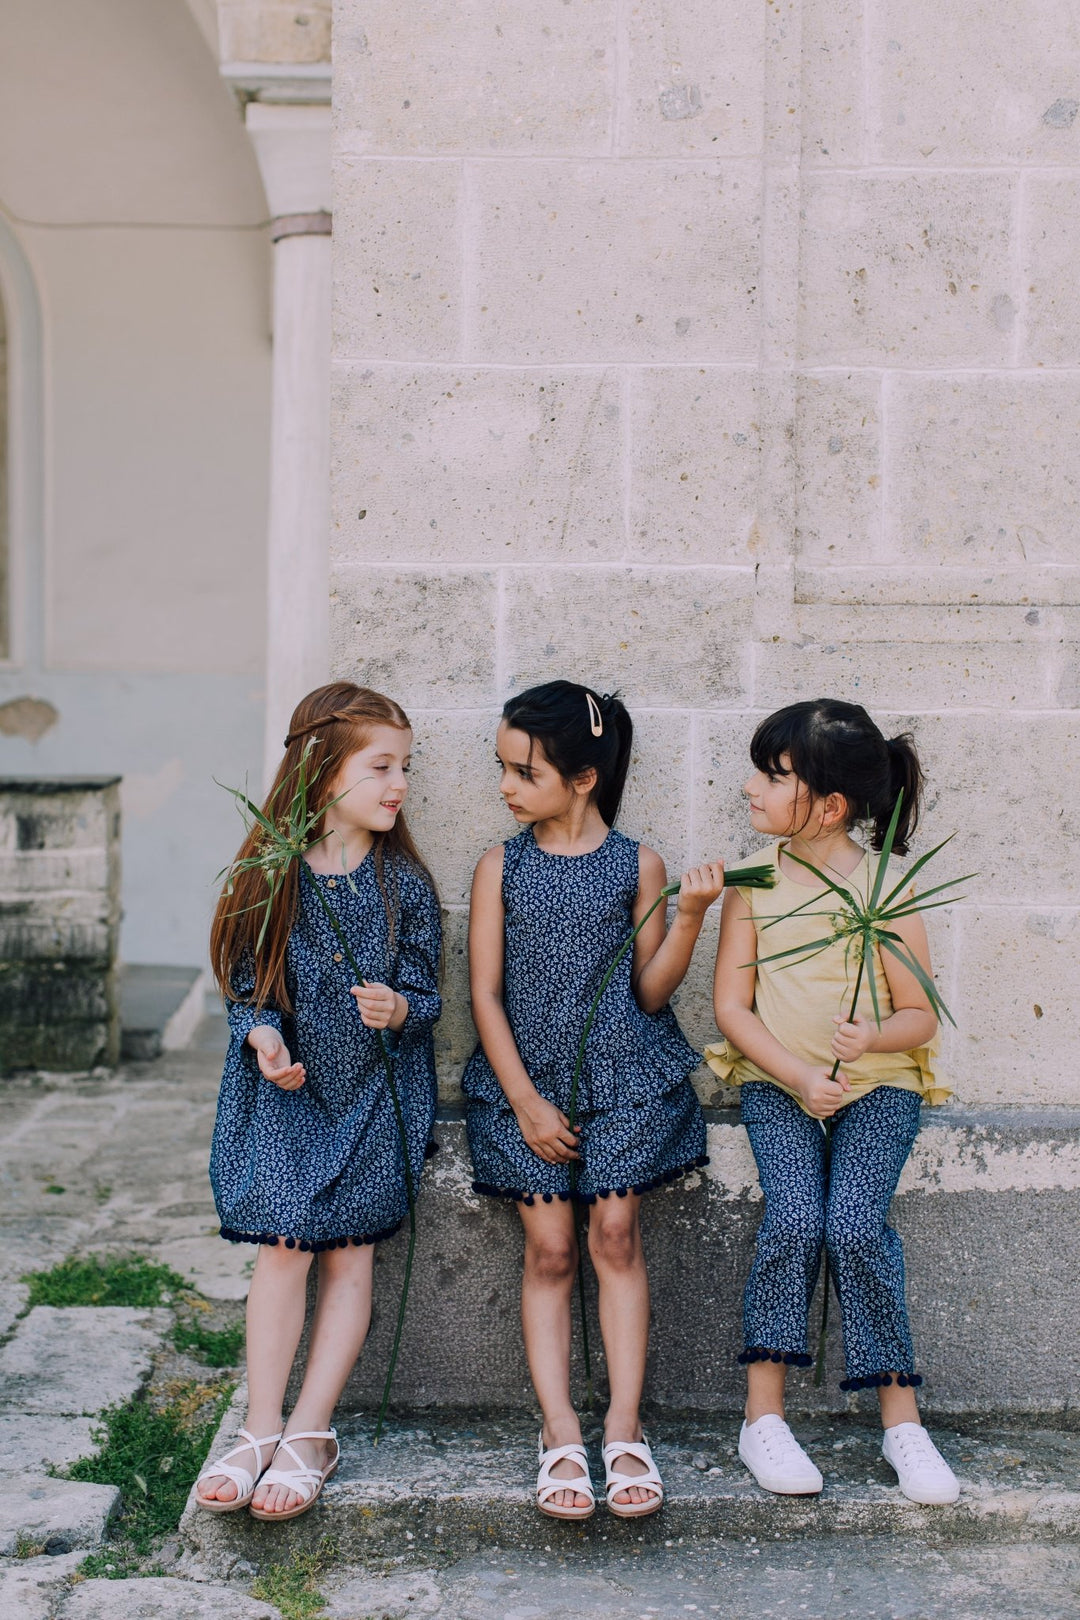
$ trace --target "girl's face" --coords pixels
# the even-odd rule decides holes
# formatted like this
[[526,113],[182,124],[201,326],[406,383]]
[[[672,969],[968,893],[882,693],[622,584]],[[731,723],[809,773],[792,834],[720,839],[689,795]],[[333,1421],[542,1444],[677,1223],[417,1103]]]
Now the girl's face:
[[743,792],[748,796],[750,820],[755,831],[774,837],[785,837],[797,832],[812,832],[814,828],[813,817],[807,818],[813,807],[813,799],[808,788],[791,770],[789,758],[785,753],[778,762],[787,774],[770,774],[756,769],[743,786]]
[[347,757],[332,786],[330,797],[340,799],[330,813],[338,827],[384,833],[393,827],[407,793],[412,736],[412,732],[384,724],[373,727],[365,744]]
[[521,825],[529,825],[565,814],[578,796],[578,790],[563,778],[547,758],[541,744],[503,720],[497,730],[496,753],[501,769],[499,789],[510,811]]

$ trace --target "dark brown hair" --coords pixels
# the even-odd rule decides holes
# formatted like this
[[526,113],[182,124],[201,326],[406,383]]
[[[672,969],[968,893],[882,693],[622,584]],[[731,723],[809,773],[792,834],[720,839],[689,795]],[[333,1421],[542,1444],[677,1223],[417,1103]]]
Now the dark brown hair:
[[523,732],[542,746],[545,755],[566,783],[593,767],[597,778],[592,798],[604,823],[611,828],[618,814],[630,762],[633,733],[632,719],[617,693],[600,695],[584,685],[558,679],[526,690],[506,702],[501,715],[508,725]]
[[[837,792],[847,800],[850,826],[865,822],[870,825],[872,849],[881,850],[898,795],[904,795],[893,847],[896,854],[905,855],[919,819],[923,777],[913,738],[908,732],[887,740],[863,707],[839,700],[823,698],[795,703],[776,712],[758,725],[751,742],[751,757],[756,768],[768,775],[794,774],[819,799]],[[786,754],[791,772],[780,764]]]
[[[306,761],[310,811],[321,811],[333,797],[334,785],[348,757],[366,744],[375,725],[386,725],[402,730],[411,730],[409,719],[397,702],[377,692],[348,682],[333,682],[308,694],[293,711],[283,757],[262,810],[267,819],[276,822],[291,801],[302,759]],[[286,1013],[292,1010],[285,975],[287,941],[296,917],[300,877],[295,860],[289,863],[273,902],[269,923],[260,949],[255,950],[263,919],[267,880],[260,869],[236,872],[230,893],[226,887],[218,901],[210,932],[210,960],[217,984],[224,994],[234,999],[233,978],[244,958],[254,967],[253,1004],[260,1008],[270,1002]],[[374,833],[373,859],[393,941],[396,918],[396,870],[402,862],[422,874],[435,893],[435,883],[410,834],[402,810],[390,831]],[[237,855],[238,861],[259,853],[260,839],[257,826],[244,840]],[[316,822],[311,835],[317,838],[322,827]]]

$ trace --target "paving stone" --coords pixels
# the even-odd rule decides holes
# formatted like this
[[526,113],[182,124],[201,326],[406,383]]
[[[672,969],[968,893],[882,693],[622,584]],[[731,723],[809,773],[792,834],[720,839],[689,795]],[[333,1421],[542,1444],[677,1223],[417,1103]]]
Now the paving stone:
[[93,1579],[76,1586],[62,1607],[62,1620],[280,1620],[280,1610],[233,1587],[194,1583],[170,1577],[148,1577],[126,1580]]
[[94,1421],[91,1417],[75,1416],[0,1414],[0,1473],[45,1471],[50,1465],[62,1468],[80,1458],[91,1454],[96,1448],[91,1437]]
[[22,1283],[0,1284],[0,1336],[6,1335],[14,1325],[20,1313],[24,1309],[28,1295],[28,1288]]
[[121,1307],[36,1307],[25,1317],[0,1355],[0,1386],[4,1408],[27,1413],[96,1414],[106,1406],[126,1400],[142,1385],[149,1373],[152,1356],[171,1321],[169,1312]]
[[9,1556],[22,1544],[43,1547],[47,1545],[58,1553],[81,1549],[93,1549],[100,1545],[108,1523],[120,1503],[120,1491],[114,1486],[74,1482],[32,1473],[23,1473],[0,1479],[0,1555]]
[[73,1553],[21,1558],[8,1562],[0,1562],[0,1614],[7,1620],[50,1620],[55,1611],[54,1604],[63,1594],[69,1579],[85,1556],[83,1551]]
[[573,1615],[578,1620],[742,1620],[749,1616],[773,1616],[777,1620],[1019,1620],[1074,1620],[1080,1588],[1080,1553],[1073,1547],[1052,1548],[1014,1544],[992,1549],[950,1548],[932,1551],[906,1542],[836,1538],[822,1544],[724,1541],[615,1549],[596,1545],[596,1537],[553,1525],[545,1550],[497,1549],[467,1557],[448,1570],[426,1569],[382,1575],[355,1573],[328,1587],[325,1620],[351,1620],[370,1615],[386,1620],[541,1620]]

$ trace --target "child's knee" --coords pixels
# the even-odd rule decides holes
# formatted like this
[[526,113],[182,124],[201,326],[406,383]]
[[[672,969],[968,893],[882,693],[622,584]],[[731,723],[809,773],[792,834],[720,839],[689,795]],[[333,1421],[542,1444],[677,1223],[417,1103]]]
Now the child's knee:
[[807,1203],[790,1205],[779,1211],[770,1211],[766,1226],[762,1236],[771,1252],[779,1251],[794,1254],[811,1264],[815,1261],[825,1240],[825,1216],[820,1207]]
[[525,1255],[526,1271],[536,1280],[551,1283],[563,1282],[574,1277],[578,1262],[578,1251],[575,1235],[571,1232],[566,1234],[553,1233],[541,1235],[532,1233],[527,1238]]
[[638,1263],[641,1252],[640,1231],[638,1221],[607,1222],[594,1216],[590,1221],[588,1240],[590,1254],[597,1266],[605,1266],[611,1269],[629,1269]]
[[255,1262],[259,1269],[267,1273],[286,1274],[293,1272],[300,1274],[306,1273],[316,1256],[309,1250],[301,1250],[296,1246],[288,1247],[283,1239],[276,1243],[260,1243]]
[[862,1210],[846,1207],[830,1211],[826,1222],[825,1239],[830,1258],[837,1264],[864,1258],[876,1252],[881,1244],[881,1224]]

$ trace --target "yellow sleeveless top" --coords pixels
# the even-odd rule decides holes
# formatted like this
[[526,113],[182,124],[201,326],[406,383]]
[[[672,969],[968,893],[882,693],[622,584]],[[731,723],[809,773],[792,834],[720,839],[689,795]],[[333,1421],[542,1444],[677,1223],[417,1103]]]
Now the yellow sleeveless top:
[[[787,1050],[806,1062],[831,1067],[834,1060],[830,1048],[835,1029],[833,1015],[849,1013],[859,960],[841,940],[817,954],[758,963],[753,1011]],[[798,883],[780,868],[781,842],[771,851],[778,882],[773,890],[739,890],[753,917],[759,959],[826,937],[832,932],[831,917],[843,903],[829,888]],[[933,1074],[938,1036],[929,1045],[909,1052],[868,1052],[841,1067],[852,1083],[845,1105],[883,1084],[916,1092],[931,1106],[944,1103],[953,1089]],[[751,1079],[776,1085],[800,1101],[792,1089],[754,1063],[726,1039],[705,1048],[707,1064],[725,1083],[737,1086]],[[882,1020],[894,1010],[879,949],[875,948],[872,965]],[[869,874],[869,858],[866,854],[845,885],[865,892]],[[864,980],[857,1009],[868,1019],[874,1017],[869,989]],[[798,906],[804,908],[795,916],[784,916]]]

